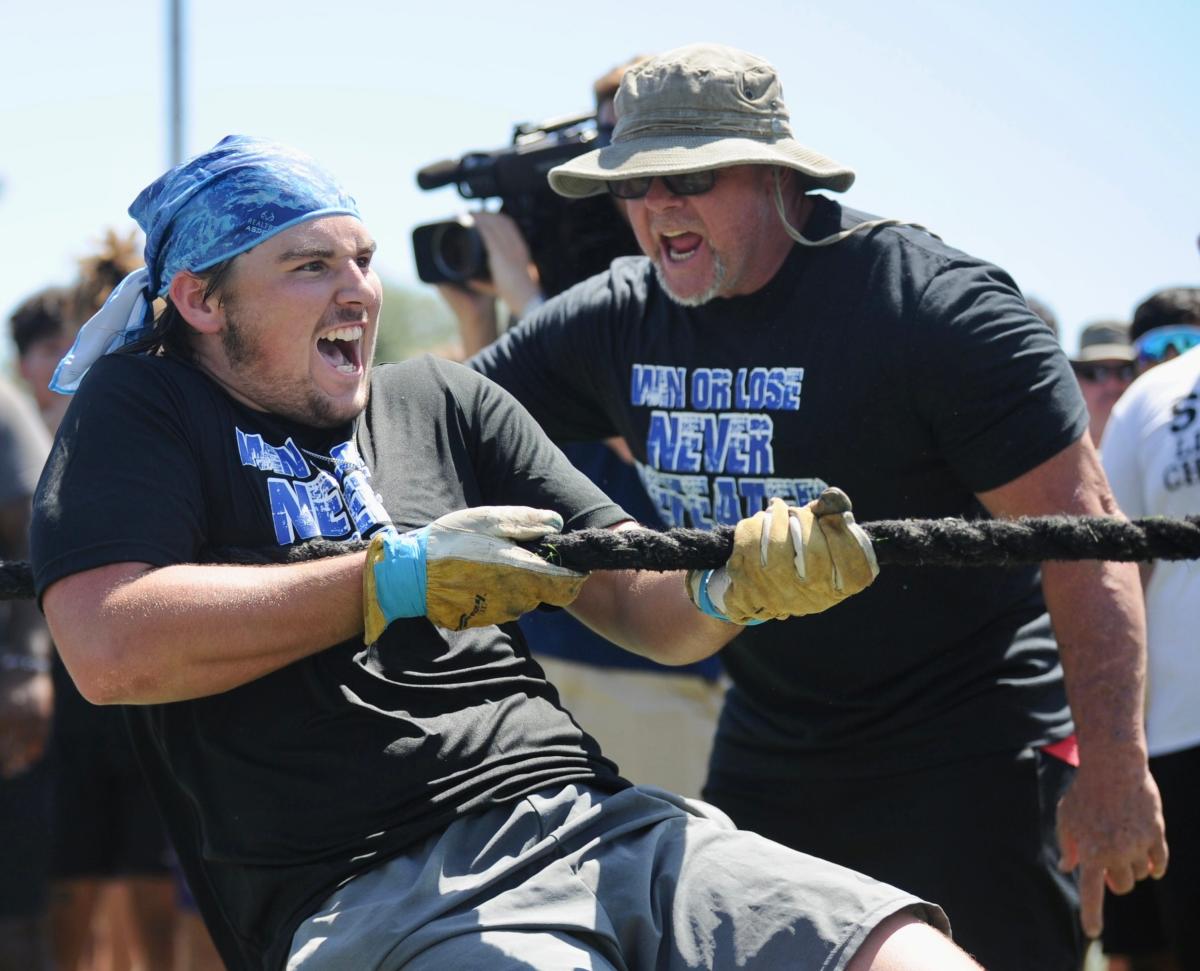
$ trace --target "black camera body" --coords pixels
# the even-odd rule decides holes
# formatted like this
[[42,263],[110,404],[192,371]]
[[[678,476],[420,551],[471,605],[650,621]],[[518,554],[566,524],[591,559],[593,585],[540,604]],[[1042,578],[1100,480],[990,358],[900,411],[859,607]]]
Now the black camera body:
[[[538,272],[543,293],[549,297],[607,268],[613,258],[638,252],[634,235],[607,195],[575,200],[556,195],[547,182],[549,169],[604,144],[590,113],[534,125],[516,125],[512,145],[491,151],[470,152],[457,159],[433,163],[417,172],[418,186],[426,191],[454,183],[463,199],[500,198],[502,211],[516,222],[529,247]],[[477,231],[464,218],[420,225],[411,233],[417,272],[422,282],[433,283],[489,279],[486,251]]]

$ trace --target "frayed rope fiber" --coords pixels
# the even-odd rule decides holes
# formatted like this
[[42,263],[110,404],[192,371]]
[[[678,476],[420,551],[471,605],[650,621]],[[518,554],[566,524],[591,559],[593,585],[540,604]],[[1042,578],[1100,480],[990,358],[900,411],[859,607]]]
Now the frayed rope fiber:
[[[1106,560],[1123,562],[1200,559],[1200,515],[1183,518],[1151,517],[1130,521],[1104,517],[1049,516],[1006,520],[884,520],[860,524],[872,541],[880,566],[1009,567],[1052,561]],[[624,569],[663,571],[716,568],[724,564],[732,551],[733,526],[723,526],[713,530],[675,529],[665,531],[589,529],[548,537],[534,546],[534,551],[553,562],[582,571]],[[223,549],[206,558],[208,562],[255,564],[302,561],[349,552],[354,546],[319,539],[291,547],[259,550]],[[33,597],[31,573],[27,562],[0,560],[0,601]]]

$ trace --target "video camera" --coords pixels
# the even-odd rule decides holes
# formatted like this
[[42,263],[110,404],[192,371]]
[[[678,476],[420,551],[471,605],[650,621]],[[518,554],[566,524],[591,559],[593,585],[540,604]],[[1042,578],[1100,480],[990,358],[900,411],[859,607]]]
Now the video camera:
[[[544,295],[549,297],[607,268],[613,257],[639,252],[631,230],[606,195],[572,200],[555,194],[546,180],[550,168],[604,144],[607,136],[598,129],[592,114],[581,114],[537,124],[515,125],[512,145],[490,151],[469,152],[456,160],[445,160],[423,167],[417,174],[418,187],[427,191],[453,183],[464,199],[500,198],[502,211],[515,221],[528,244]],[[412,236],[417,273],[422,282],[433,283],[489,279],[487,256],[481,237],[465,218],[415,226]]]

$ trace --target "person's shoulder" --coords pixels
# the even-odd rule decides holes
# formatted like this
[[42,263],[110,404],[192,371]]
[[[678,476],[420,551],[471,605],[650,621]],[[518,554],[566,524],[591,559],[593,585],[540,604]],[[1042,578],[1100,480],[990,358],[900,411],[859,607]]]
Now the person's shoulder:
[[557,312],[567,317],[580,310],[612,305],[618,306],[642,300],[654,280],[652,264],[645,256],[621,256],[613,260],[608,269],[577,283],[548,301],[543,306],[547,317]]
[[1189,388],[1200,381],[1200,348],[1194,348],[1175,358],[1158,365],[1142,376],[1153,384],[1176,388]]
[[192,364],[174,357],[142,354],[117,353],[106,354],[93,363],[81,381],[75,397],[87,400],[99,397],[151,400],[165,396],[194,403],[216,387],[210,378]]
[[36,427],[40,429],[42,424],[30,397],[21,391],[4,376],[0,374],[0,422],[7,426]]
[[466,365],[427,353],[398,362],[386,363],[373,366],[371,376],[371,400],[373,405],[386,404],[390,407],[410,407],[421,402],[427,403],[435,399],[444,400],[448,397],[463,401],[475,397],[481,390],[495,386],[490,380]]
[[431,387],[444,387],[449,383],[467,380],[479,376],[462,364],[431,353],[422,353],[398,362],[387,362],[373,365],[370,378],[372,387],[402,392]]
[[196,380],[207,380],[199,370],[190,364],[174,357],[158,355],[114,352],[102,356],[91,365],[81,383],[91,382],[125,381],[131,379],[189,382]]
[[1200,392],[1200,349],[1193,349],[1185,354],[1156,366],[1139,376],[1122,395],[1114,407],[1114,414],[1145,414],[1164,410],[1169,413],[1181,397]]
[[645,255],[628,255],[615,258],[610,265],[609,274],[613,281],[619,281],[623,283],[642,283],[653,278],[653,269],[651,261]]
[[[934,228],[908,221],[902,221],[891,225],[865,229],[849,237],[847,241],[876,256],[890,254],[910,262],[926,262],[932,270],[938,270],[950,265],[987,265],[986,261],[947,244],[936,232]],[[847,230],[864,223],[880,220],[882,216],[840,205],[841,229]]]
[[0,502],[8,502],[12,497],[30,495],[37,478],[37,474],[50,448],[50,437],[30,397],[24,394],[0,375]]

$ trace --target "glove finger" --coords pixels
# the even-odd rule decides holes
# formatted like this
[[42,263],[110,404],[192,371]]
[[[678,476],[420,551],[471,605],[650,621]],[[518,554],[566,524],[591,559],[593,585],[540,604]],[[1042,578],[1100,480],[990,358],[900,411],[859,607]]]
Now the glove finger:
[[843,597],[860,591],[873,582],[879,571],[876,557],[868,537],[854,521],[852,513],[824,515],[815,522],[822,534],[835,570],[834,587]]
[[579,578],[584,577],[588,574],[549,562],[536,554],[519,546],[506,545],[496,547],[494,554],[495,561],[507,564],[545,576]]
[[837,487],[826,487],[811,507],[814,516],[819,517],[830,514],[838,514],[846,512],[852,512],[852,504],[847,494]]
[[769,501],[760,539],[760,566],[773,572],[778,571],[786,572],[785,562],[791,561],[793,555],[789,537],[789,510],[787,505],[781,498],[773,497]]
[[442,568],[441,564],[471,562],[483,565],[493,565],[495,569],[521,569],[546,575],[579,576],[583,574],[551,563],[532,552],[516,545],[512,540],[475,531],[441,530],[434,528],[428,538],[426,570],[429,577]]
[[788,528],[793,554],[793,567],[798,579],[802,581],[807,580],[807,571],[806,548],[802,518],[800,509],[792,508],[788,512]]
[[478,533],[512,540],[525,541],[537,539],[562,530],[563,522],[561,515],[554,511],[521,506],[480,506],[457,511],[437,519],[436,525],[446,528]]

